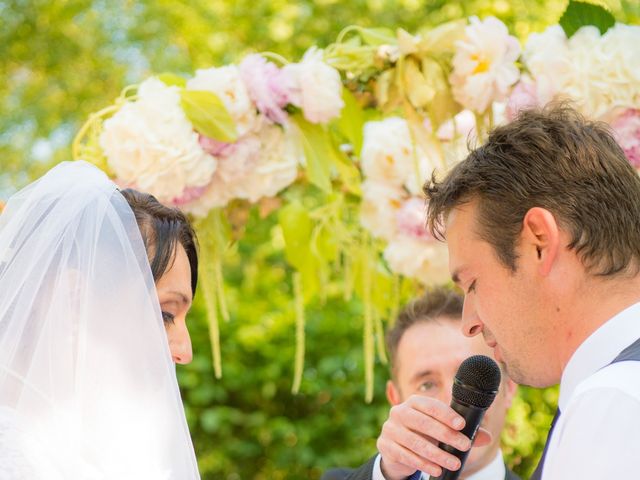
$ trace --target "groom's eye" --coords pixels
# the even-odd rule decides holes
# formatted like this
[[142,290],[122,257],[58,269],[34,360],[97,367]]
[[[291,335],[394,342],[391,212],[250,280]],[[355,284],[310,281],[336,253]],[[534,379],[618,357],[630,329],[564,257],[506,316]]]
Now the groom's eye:
[[175,315],[172,314],[168,312],[162,311],[162,317],[165,324],[172,324],[174,323]]

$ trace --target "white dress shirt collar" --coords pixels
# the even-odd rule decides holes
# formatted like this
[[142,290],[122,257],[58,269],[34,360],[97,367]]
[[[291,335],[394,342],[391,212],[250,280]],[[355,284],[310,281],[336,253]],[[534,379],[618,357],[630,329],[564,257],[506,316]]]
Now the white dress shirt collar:
[[559,400],[558,404],[561,411],[566,408],[568,402],[578,384],[615,359],[620,352],[640,337],[640,303],[636,303],[614,316],[595,331],[578,347],[571,357],[564,370],[561,379]]
[[[466,480],[503,480],[506,475],[506,468],[501,450],[498,450],[495,458],[486,466],[477,472],[470,476],[466,477]],[[429,479],[429,475],[423,474],[422,479]]]

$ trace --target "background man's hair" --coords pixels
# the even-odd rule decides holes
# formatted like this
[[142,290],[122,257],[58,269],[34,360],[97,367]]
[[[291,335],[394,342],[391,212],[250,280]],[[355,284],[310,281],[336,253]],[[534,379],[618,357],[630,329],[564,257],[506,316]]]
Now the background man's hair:
[[412,301],[403,308],[398,315],[391,329],[387,330],[386,339],[387,347],[391,360],[392,373],[395,368],[397,349],[401,339],[405,332],[412,326],[417,323],[426,322],[431,322],[438,318],[445,318],[453,320],[457,320],[461,319],[464,300],[462,296],[454,291],[443,287],[437,287],[427,291],[426,293]]
[[491,245],[504,265],[515,271],[517,266],[515,246],[526,212],[535,206],[550,210],[561,227],[570,233],[569,249],[574,249],[589,272],[601,276],[637,273],[640,263],[640,179],[604,123],[587,121],[567,104],[554,104],[542,110],[522,111],[515,121],[492,130],[485,144],[474,150],[440,182],[434,176],[423,186],[428,202],[428,226],[437,238],[444,238],[444,221],[452,209],[470,201],[477,200],[478,212],[478,235]]

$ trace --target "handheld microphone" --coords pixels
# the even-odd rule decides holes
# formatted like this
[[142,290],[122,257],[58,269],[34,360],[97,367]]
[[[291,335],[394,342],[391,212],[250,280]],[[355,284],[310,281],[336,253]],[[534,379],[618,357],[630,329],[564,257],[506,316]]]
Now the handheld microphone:
[[[461,432],[473,441],[485,413],[493,401],[498,391],[501,379],[500,369],[494,360],[484,355],[475,355],[464,360],[457,371],[452,389],[452,396],[451,407],[465,419],[465,425]],[[469,450],[463,452],[453,447],[440,442],[438,446],[443,450],[448,452],[457,457],[461,463],[461,468],[455,471],[443,470],[436,480],[457,480],[464,466]]]

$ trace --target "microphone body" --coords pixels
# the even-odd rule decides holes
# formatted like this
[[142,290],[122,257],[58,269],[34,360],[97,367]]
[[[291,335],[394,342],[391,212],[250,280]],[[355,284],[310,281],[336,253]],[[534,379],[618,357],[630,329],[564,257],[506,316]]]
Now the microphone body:
[[[450,407],[465,419],[465,425],[461,432],[473,442],[481,422],[487,410],[495,398],[499,387],[501,376],[499,367],[491,358],[481,355],[476,355],[469,358],[462,363],[454,380]],[[470,450],[463,452],[449,445],[439,442],[438,447],[456,457],[461,461],[461,468],[453,472],[443,468],[441,475],[433,480],[457,480],[461,473]]]

